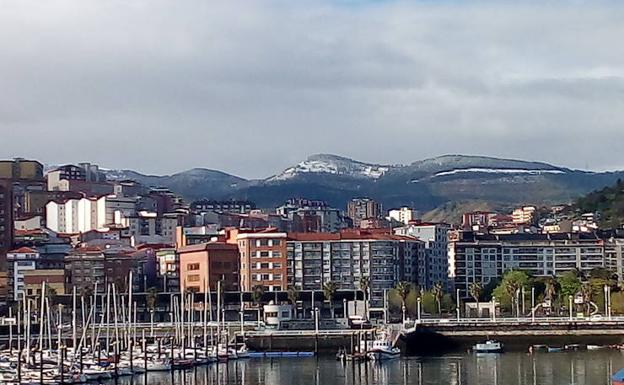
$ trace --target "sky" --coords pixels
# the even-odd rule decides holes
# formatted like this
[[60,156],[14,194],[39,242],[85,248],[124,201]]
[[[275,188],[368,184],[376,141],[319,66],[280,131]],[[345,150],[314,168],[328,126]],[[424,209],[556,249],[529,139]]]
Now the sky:
[[333,153],[372,163],[401,164],[444,154],[474,154],[544,161],[567,167],[596,170],[624,169],[624,1],[339,1],[71,0],[0,0],[0,158],[25,157],[51,164],[91,161],[107,168],[127,168],[153,174],[167,174],[195,167],[217,169],[248,178],[267,177],[316,153]]

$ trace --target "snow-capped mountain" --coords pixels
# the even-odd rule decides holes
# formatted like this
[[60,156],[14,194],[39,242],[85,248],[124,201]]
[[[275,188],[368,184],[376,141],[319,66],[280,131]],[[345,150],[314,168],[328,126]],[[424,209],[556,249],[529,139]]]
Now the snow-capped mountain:
[[110,180],[130,179],[151,187],[166,187],[190,201],[203,198],[218,199],[242,199],[254,201],[258,207],[267,208],[278,206],[289,198],[300,197],[324,200],[334,207],[344,207],[349,199],[359,196],[367,196],[379,201],[386,207],[409,205],[423,212],[457,202],[473,201],[506,207],[519,204],[543,204],[568,202],[591,191],[614,183],[619,178],[624,178],[624,172],[590,172],[559,167],[545,163],[477,156],[449,155],[417,161],[408,165],[386,165],[363,162],[335,155],[320,154],[314,155],[274,176],[263,180],[247,180],[215,170],[198,168],[170,175],[146,175],[130,170],[102,170]]
[[317,154],[309,157],[305,160],[292,167],[288,168],[281,173],[268,178],[267,182],[287,181],[302,175],[311,174],[329,174],[356,178],[369,179],[377,179],[381,177],[394,166],[371,164],[357,161],[348,158],[327,154]]

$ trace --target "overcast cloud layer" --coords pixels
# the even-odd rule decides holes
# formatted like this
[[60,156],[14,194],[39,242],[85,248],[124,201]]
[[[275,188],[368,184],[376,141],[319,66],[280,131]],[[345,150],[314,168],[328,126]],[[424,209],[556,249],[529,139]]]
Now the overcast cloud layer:
[[403,163],[447,153],[479,154],[541,160],[576,168],[607,169],[624,168],[624,5],[620,2],[565,2],[505,3],[449,1],[407,2],[233,1],[94,0],[52,1],[0,0],[0,158],[19,156],[36,158],[49,163],[92,161],[110,168],[129,168],[161,174],[197,167],[215,168],[247,177],[266,177],[316,152],[336,153],[368,162]]

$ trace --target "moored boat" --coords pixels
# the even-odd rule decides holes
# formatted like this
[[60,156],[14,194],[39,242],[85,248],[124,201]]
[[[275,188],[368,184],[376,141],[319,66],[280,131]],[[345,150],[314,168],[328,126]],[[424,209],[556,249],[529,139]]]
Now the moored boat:
[[624,368],[622,368],[614,374],[613,375],[611,379],[612,381],[612,385],[624,385]]

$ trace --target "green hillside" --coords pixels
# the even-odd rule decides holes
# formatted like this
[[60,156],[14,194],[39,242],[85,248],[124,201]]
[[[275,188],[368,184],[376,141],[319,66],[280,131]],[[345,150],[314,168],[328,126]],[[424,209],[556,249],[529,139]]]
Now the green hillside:
[[601,227],[606,228],[620,228],[624,223],[624,181],[619,179],[614,186],[606,187],[600,190],[595,191],[577,200],[575,207],[576,211],[580,213],[593,212],[599,213],[601,218],[600,223]]

